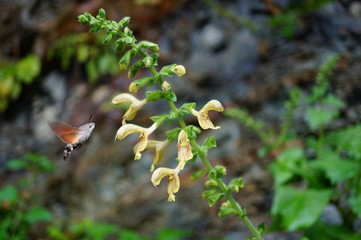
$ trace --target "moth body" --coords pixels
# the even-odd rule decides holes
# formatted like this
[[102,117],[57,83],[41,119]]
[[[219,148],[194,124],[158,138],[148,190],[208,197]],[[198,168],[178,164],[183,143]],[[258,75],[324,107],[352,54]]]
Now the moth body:
[[71,153],[74,150],[81,147],[81,146],[90,136],[92,132],[95,127],[95,123],[88,123],[81,126],[77,128],[60,122],[51,122],[50,121],[49,126],[52,130],[66,145],[64,151],[64,155],[63,159],[66,160],[66,159]]

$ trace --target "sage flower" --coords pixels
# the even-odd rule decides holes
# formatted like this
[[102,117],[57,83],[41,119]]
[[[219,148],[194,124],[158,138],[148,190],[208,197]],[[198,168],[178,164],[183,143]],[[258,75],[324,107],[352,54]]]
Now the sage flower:
[[150,127],[148,128],[144,128],[137,125],[131,124],[125,124],[121,127],[118,130],[115,137],[115,141],[117,139],[121,140],[123,139],[130,134],[135,133],[139,133],[139,142],[134,150],[135,154],[135,159],[140,159],[141,157],[141,153],[146,147],[148,143],[148,136],[153,132],[154,132],[157,127],[155,123]]
[[199,111],[194,110],[196,109],[192,109],[192,114],[196,116],[197,116],[199,124],[200,125],[202,129],[218,129],[221,127],[219,126],[214,126],[208,115],[208,111],[212,110],[220,112],[224,112],[224,108],[221,103],[217,100],[212,100],[205,104],[205,106]]
[[186,133],[184,130],[181,130],[178,136],[178,142],[177,146],[178,150],[178,159],[180,163],[179,164],[178,168],[181,170],[183,169],[186,162],[187,161],[193,158],[193,155],[191,147],[190,142]]
[[134,118],[139,110],[141,109],[141,107],[147,103],[146,99],[140,100],[137,99],[137,98],[130,94],[126,93],[123,93],[118,95],[112,99],[112,103],[116,105],[128,102],[132,103],[131,104],[125,114],[124,114],[122,123],[123,125],[126,124],[126,121],[134,119]]
[[162,167],[160,167],[155,170],[152,175],[151,180],[151,181],[154,186],[158,186],[163,178],[166,177],[168,178],[168,186],[167,190],[168,194],[168,201],[173,202],[175,201],[175,195],[173,194],[177,193],[180,187],[180,183],[179,176],[178,177],[179,170],[177,169],[173,169]]
[[[153,140],[149,140],[144,150],[155,148],[155,155],[153,161],[153,165],[152,163],[150,171],[153,172],[156,165],[159,163],[163,156],[164,151],[169,142],[167,141],[169,140],[159,141]],[[136,153],[136,151],[138,148],[139,142],[134,148],[134,153]],[[135,160],[141,159],[140,158],[141,157],[136,155],[135,158]],[[136,157],[140,157],[138,158]]]

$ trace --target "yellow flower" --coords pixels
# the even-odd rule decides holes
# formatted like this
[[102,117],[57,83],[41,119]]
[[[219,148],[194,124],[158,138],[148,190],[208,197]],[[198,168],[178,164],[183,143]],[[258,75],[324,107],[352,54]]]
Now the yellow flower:
[[123,93],[118,95],[112,99],[112,103],[116,105],[128,102],[132,103],[131,104],[125,114],[124,113],[122,124],[126,124],[126,121],[134,119],[134,118],[139,110],[141,109],[141,107],[147,103],[146,99],[142,100],[138,100],[137,98],[130,94],[126,93]]
[[[169,144],[168,140],[162,141],[149,140],[144,150],[150,149],[153,148],[155,149],[155,155],[154,157],[152,166],[150,171],[153,172],[155,167],[160,161],[162,158],[164,151],[165,147]],[[134,153],[136,153],[136,151],[138,148],[139,142],[134,148]],[[141,159],[136,157],[140,157],[141,156],[136,156],[135,160]]]
[[152,176],[151,181],[154,186],[158,186],[160,183],[163,177],[168,177],[168,186],[167,190],[168,194],[168,201],[173,202],[175,201],[175,195],[173,194],[177,193],[180,187],[180,183],[179,176],[178,177],[179,170],[177,169],[173,169],[161,167],[162,168],[158,168],[153,172]]
[[177,146],[178,150],[178,159],[180,163],[179,163],[178,167],[181,171],[183,169],[186,162],[187,161],[193,158],[192,150],[191,147],[190,142],[186,133],[184,130],[181,130],[178,136],[178,142]]
[[180,77],[184,75],[185,73],[186,75],[186,70],[184,66],[182,65],[175,65],[177,66],[173,67],[172,71]]
[[115,140],[117,139],[121,140],[123,139],[130,134],[135,133],[139,133],[139,142],[137,145],[136,149],[134,150],[135,154],[135,159],[140,159],[141,157],[141,152],[146,148],[148,141],[148,136],[157,128],[155,122],[151,127],[147,128],[145,128],[132,124],[126,124],[119,128],[116,134]]
[[200,125],[202,129],[218,129],[221,127],[219,126],[214,126],[208,115],[208,111],[213,110],[220,112],[224,112],[224,108],[221,103],[217,100],[210,100],[200,111],[196,111],[195,109],[192,109],[192,114],[196,116],[197,116],[199,124]]

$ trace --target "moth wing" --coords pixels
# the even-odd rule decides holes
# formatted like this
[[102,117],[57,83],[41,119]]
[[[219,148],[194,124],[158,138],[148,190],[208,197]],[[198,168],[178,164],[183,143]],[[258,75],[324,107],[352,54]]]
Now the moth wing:
[[78,132],[71,132],[73,133],[68,133],[60,135],[57,136],[66,143],[75,144],[79,143],[78,142]]
[[78,139],[78,135],[79,131],[78,128],[76,128],[67,124],[66,124],[59,122],[49,122],[49,126],[54,133],[63,141],[66,143],[76,144],[74,143],[76,143]]

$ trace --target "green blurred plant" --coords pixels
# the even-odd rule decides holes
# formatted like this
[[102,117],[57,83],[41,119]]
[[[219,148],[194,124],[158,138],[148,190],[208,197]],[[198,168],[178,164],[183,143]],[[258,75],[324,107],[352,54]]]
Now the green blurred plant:
[[84,64],[88,80],[93,83],[96,82],[101,75],[109,74],[114,75],[121,72],[117,64],[117,54],[123,50],[122,48],[115,49],[108,47],[101,47],[103,35],[95,38],[88,33],[80,33],[76,34],[72,34],[59,39],[48,49],[47,56],[51,59],[56,58],[60,60],[62,69],[69,69],[74,63],[74,61]]
[[[269,166],[274,179],[274,189],[275,193],[271,211],[274,221],[273,229],[284,229],[290,231],[304,229],[305,239],[359,239],[361,235],[354,232],[354,225],[361,216],[361,133],[361,125],[358,124],[337,130],[324,131],[328,125],[338,118],[342,110],[346,105],[341,99],[331,93],[329,81],[338,59],[338,54],[330,57],[321,65],[320,70],[316,78],[316,84],[312,89],[311,93],[301,98],[301,93],[299,89],[291,90],[290,99],[285,102],[286,114],[280,132],[273,132],[262,123],[254,119],[242,109],[226,109],[226,115],[236,118],[256,132],[263,141],[265,145],[260,152],[264,155],[271,152],[276,155],[276,160]],[[321,221],[320,216],[326,205],[331,203],[336,206],[342,217],[342,226],[330,226]],[[304,136],[296,133],[291,124],[295,111],[303,105],[305,121],[310,130],[310,136]]]
[[[113,42],[116,48],[127,49],[119,61],[119,67],[123,70],[128,69],[128,77],[133,79],[141,68],[149,69],[151,75],[133,81],[129,87],[129,91],[134,93],[142,88],[157,85],[159,90],[146,91],[144,100],[140,100],[128,93],[122,93],[113,98],[112,103],[116,105],[130,102],[129,108],[123,116],[123,124],[116,133],[116,139],[122,140],[130,134],[139,133],[139,142],[134,148],[135,160],[140,159],[143,151],[150,148],[154,148],[156,152],[154,161],[151,167],[152,175],[151,181],[154,186],[158,186],[163,178],[168,179],[168,201],[175,201],[175,195],[180,187],[179,173],[183,170],[188,162],[193,162],[199,157],[205,167],[191,175],[194,181],[201,176],[207,175],[209,179],[206,184],[207,190],[203,192],[202,196],[207,199],[210,206],[223,199],[225,200],[220,208],[219,216],[224,217],[233,214],[243,221],[253,235],[253,239],[263,239],[262,234],[266,228],[261,223],[258,228],[254,227],[248,218],[246,212],[235,199],[232,194],[238,192],[243,186],[242,178],[233,179],[227,184],[223,182],[222,178],[226,173],[226,168],[220,165],[213,167],[207,158],[208,151],[216,146],[216,142],[213,136],[207,139],[203,144],[199,145],[196,140],[198,134],[201,133],[201,129],[195,126],[186,124],[184,117],[188,115],[195,115],[202,129],[218,129],[209,118],[208,111],[214,110],[220,112],[224,110],[222,104],[216,100],[211,100],[202,108],[198,112],[195,108],[196,103],[186,103],[179,107],[175,105],[177,98],[170,85],[165,79],[175,75],[179,77],[187,72],[182,65],[173,64],[162,67],[159,71],[156,69],[159,49],[158,44],[147,41],[138,42],[130,29],[126,25],[130,22],[130,17],[125,17],[118,22],[107,20],[105,11],[100,9],[99,14],[95,17],[88,13],[81,14],[78,18],[83,25],[91,25],[89,32],[96,32],[104,29],[106,33],[103,43]],[[146,128],[126,122],[133,120],[140,109],[145,105],[162,99],[168,103],[170,110],[166,113],[151,117],[154,123],[150,127]],[[159,167],[154,169],[161,159],[165,147],[177,139],[178,156],[176,160],[178,164],[176,168]],[[149,140],[149,136],[166,120],[170,126],[175,120],[179,125],[166,133],[166,139],[162,141]]]
[[55,167],[45,156],[31,153],[27,153],[24,157],[8,161],[5,168],[10,171],[24,171],[26,176],[14,183],[2,186],[0,190],[0,239],[9,239],[20,240],[31,239],[29,233],[33,227],[40,223],[45,223],[53,220],[53,216],[49,210],[41,206],[41,200],[38,195],[33,194],[37,181],[37,175],[51,172],[55,170]]
[[47,229],[48,235],[52,240],[101,240],[105,239],[134,240],[149,240],[153,239],[160,240],[178,240],[190,235],[190,233],[186,231],[182,230],[170,229],[162,229],[154,235],[156,237],[151,237],[143,236],[133,231],[129,230],[120,229],[117,225],[108,223],[104,223],[85,218],[79,221],[73,221],[69,223],[62,222],[58,221],[56,224],[49,225]]
[[284,9],[279,13],[272,16],[269,20],[270,25],[276,28],[279,28],[284,38],[290,39],[293,38],[295,32],[297,28],[300,24],[302,18],[308,14],[315,11],[328,4],[336,1],[334,0],[313,0],[309,1],[296,1],[289,6],[288,8]]
[[0,61],[0,112],[5,111],[10,101],[15,100],[19,97],[22,90],[23,84],[28,85],[32,83],[39,74],[41,70],[41,62],[38,56],[30,54],[25,57],[21,59],[16,62],[10,62]]

